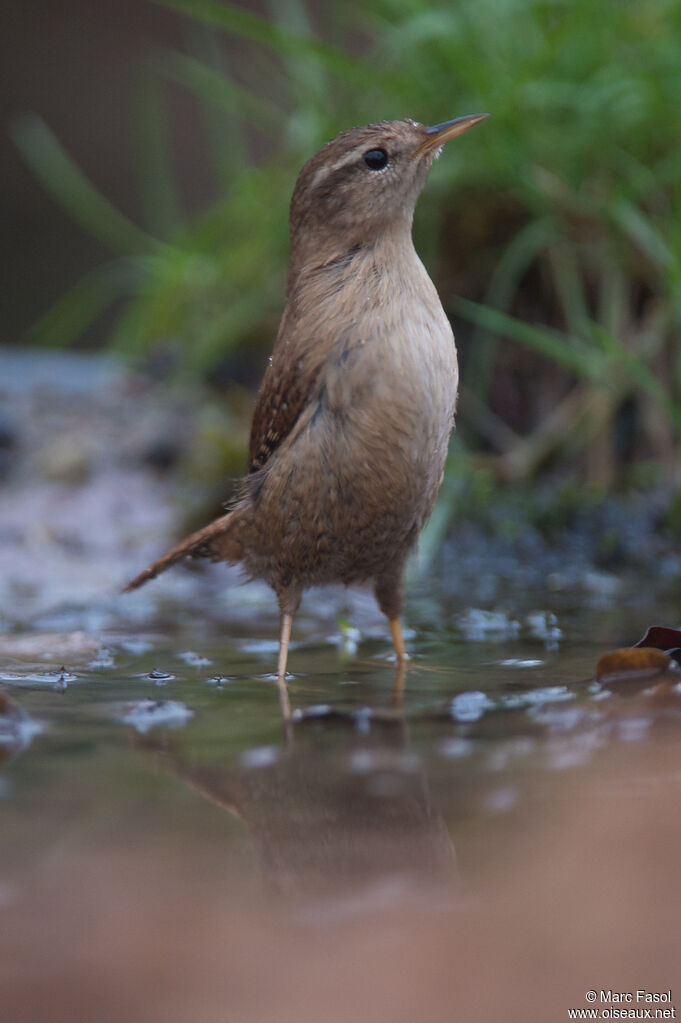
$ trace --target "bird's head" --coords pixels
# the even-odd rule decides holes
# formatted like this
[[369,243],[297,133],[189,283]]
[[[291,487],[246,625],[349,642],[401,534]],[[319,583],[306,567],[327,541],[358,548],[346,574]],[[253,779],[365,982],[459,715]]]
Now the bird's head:
[[395,227],[411,226],[414,208],[430,167],[445,142],[459,135],[489,115],[485,114],[465,115],[429,128],[412,120],[384,121],[344,131],[323,146],[301,169],[291,201],[290,222],[292,249],[314,246],[327,250],[329,242],[337,242],[340,248],[374,240]]

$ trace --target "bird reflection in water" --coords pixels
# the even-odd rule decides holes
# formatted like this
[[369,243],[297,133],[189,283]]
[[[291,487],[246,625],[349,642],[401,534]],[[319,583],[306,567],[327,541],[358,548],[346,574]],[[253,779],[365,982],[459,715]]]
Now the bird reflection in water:
[[425,768],[417,754],[410,749],[408,724],[394,712],[359,711],[349,714],[323,706],[294,713],[286,742],[279,746],[263,746],[243,752],[236,761],[231,753],[221,762],[202,766],[200,750],[190,744],[187,734],[136,737],[135,744],[157,754],[163,766],[208,799],[241,819],[258,849],[265,883],[273,891],[288,898],[360,898],[363,904],[384,897],[394,899],[397,893],[451,885],[456,881],[455,851],[443,821],[432,805]]

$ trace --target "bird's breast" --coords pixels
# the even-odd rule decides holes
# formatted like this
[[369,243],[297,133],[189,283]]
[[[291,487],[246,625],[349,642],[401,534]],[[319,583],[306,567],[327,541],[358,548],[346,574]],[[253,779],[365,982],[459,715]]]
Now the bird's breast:
[[328,323],[335,337],[322,382],[322,398],[332,412],[390,439],[411,438],[410,449],[421,440],[425,446],[442,443],[443,437],[448,439],[453,421],[458,383],[457,355],[452,331],[435,289],[415,253],[405,268],[365,266],[356,280],[347,282],[354,301],[336,303],[337,321]]

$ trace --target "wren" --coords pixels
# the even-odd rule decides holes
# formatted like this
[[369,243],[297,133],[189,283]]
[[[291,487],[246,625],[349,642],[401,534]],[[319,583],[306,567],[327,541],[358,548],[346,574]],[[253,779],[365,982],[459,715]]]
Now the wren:
[[431,165],[444,144],[488,116],[476,113],[429,127],[411,120],[385,121],[345,131],[326,144],[302,167],[290,206],[290,254],[285,311],[256,401],[251,432],[248,472],[229,512],[186,538],[130,582],[125,590],[133,590],[189,555],[240,564],[250,577],[264,579],[276,593],[281,617],[277,678],[284,685],[292,621],[305,589],[318,584],[372,581],[379,606],[387,617],[398,662],[407,657],[400,620],[403,607],[405,564],[433,507],[442,480],[457,399],[458,365],[453,333],[434,286],[415,251],[411,234],[414,209]]

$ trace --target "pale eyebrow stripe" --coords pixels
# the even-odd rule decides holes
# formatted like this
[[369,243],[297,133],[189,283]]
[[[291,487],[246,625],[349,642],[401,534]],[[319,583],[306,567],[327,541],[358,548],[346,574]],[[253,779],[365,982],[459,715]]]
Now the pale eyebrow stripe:
[[363,153],[367,151],[367,143],[363,143],[350,152],[346,154],[332,165],[323,164],[319,167],[311,181],[309,187],[313,188],[325,177],[339,170],[343,167],[357,160]]

